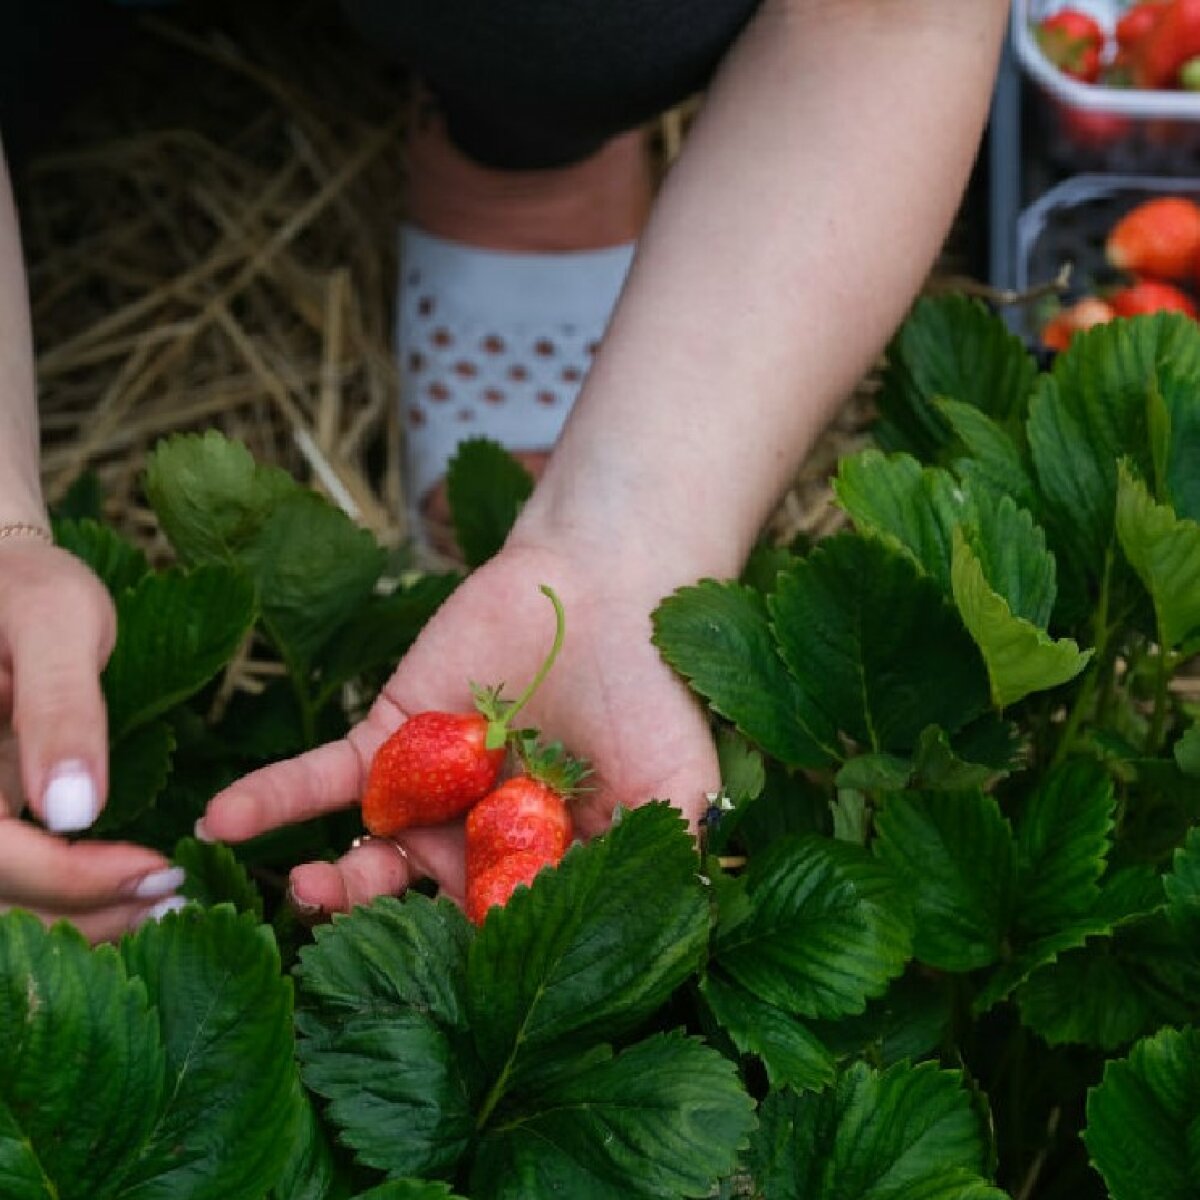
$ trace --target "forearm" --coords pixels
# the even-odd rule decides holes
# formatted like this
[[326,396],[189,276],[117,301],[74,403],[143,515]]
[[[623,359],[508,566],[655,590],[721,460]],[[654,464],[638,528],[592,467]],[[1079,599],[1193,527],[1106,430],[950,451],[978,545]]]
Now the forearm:
[[602,350],[544,479],[521,519],[520,536],[571,538],[599,547],[605,542],[654,554],[664,577],[736,574],[757,532],[823,426],[866,371],[910,304],[940,247],[959,203],[984,122],[1006,15],[1007,0],[768,0],[717,78],[683,155],[663,189]]
[[38,425],[29,311],[18,227],[8,176],[0,153],[0,525],[15,522],[45,523],[45,516],[39,479]]

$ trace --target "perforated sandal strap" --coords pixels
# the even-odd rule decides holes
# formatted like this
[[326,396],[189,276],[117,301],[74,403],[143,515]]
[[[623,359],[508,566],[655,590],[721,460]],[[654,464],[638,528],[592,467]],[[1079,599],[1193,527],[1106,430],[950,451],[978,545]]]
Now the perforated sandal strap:
[[410,497],[417,502],[443,476],[460,440],[484,435],[515,451],[551,448],[580,389],[618,297],[633,256],[633,244],[594,251],[558,254],[504,253],[459,245],[406,226],[402,231],[397,335]]

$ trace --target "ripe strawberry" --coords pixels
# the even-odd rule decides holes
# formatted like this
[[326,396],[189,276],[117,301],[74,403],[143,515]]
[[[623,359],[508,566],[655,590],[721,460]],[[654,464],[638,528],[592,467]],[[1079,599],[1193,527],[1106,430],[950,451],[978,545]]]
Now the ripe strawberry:
[[1180,71],[1191,59],[1200,56],[1200,0],[1170,0],[1164,6],[1159,18],[1133,49],[1131,57],[1132,81],[1137,88],[1168,89],[1180,86]]
[[1045,18],[1035,27],[1035,37],[1043,53],[1053,64],[1070,77],[1089,83],[1095,82],[1100,75],[1102,54],[1106,40],[1104,30],[1092,17],[1075,9],[1065,8]]
[[492,905],[505,903],[517,883],[529,882],[541,867],[558,864],[571,841],[574,832],[566,798],[576,791],[588,770],[587,765],[566,755],[560,744],[540,748],[532,730],[523,733],[518,749],[528,773],[511,778],[478,803],[471,811],[466,822],[467,915],[478,924]]
[[565,622],[561,603],[550,588],[541,588],[555,608],[556,630],[552,648],[530,685],[515,702],[503,701],[500,688],[484,689],[473,686],[477,713],[422,712],[411,717],[382,744],[371,763],[362,802],[362,818],[368,831],[377,836],[392,836],[409,827],[442,823],[461,814],[491,791],[503,766],[509,741],[522,735],[510,731],[510,723],[537,690],[561,650]]
[[1120,18],[1116,27],[1116,39],[1121,49],[1128,50],[1137,46],[1156,26],[1170,0],[1142,0],[1128,9]]
[[1170,284],[1148,280],[1143,280],[1110,296],[1109,301],[1117,316],[1128,317],[1164,312],[1180,312],[1196,320],[1198,315],[1195,303],[1187,294]]
[[1116,314],[1110,305],[1099,298],[1088,296],[1055,315],[1043,328],[1040,335],[1043,345],[1052,350],[1065,351],[1077,333],[1112,320]]
[[571,817],[562,796],[547,784],[527,776],[518,776],[506,781],[479,802],[468,815],[466,826],[466,857],[468,877],[480,877],[504,858],[517,854],[538,854],[544,863],[556,863],[561,859],[573,836]]
[[489,721],[482,713],[458,714],[430,711],[414,715],[383,744],[372,762],[362,803],[364,825],[375,836],[391,836],[411,826],[435,824],[454,818],[488,793],[498,777],[507,753],[503,743],[493,750],[487,747]]
[[1142,203],[1125,215],[1113,228],[1106,243],[1106,255],[1110,264],[1117,268],[1168,280],[1184,280],[1191,276],[1200,248],[1200,205],[1182,196],[1163,196]]
[[521,885],[531,886],[537,874],[550,863],[539,853],[519,853],[503,858],[489,870],[468,881],[467,899],[465,911],[469,920],[476,925],[481,925],[491,907],[505,905],[517,887]]

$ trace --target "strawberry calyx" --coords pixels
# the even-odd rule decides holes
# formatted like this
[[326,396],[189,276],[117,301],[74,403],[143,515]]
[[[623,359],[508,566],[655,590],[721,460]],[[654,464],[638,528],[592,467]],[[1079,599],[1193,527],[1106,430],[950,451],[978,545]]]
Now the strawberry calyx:
[[503,685],[492,688],[484,688],[474,683],[470,685],[476,708],[488,723],[485,739],[485,749],[494,750],[504,747],[512,735],[511,722],[534,695],[552,668],[561,650],[565,634],[565,613],[557,594],[548,585],[541,585],[540,590],[552,603],[555,614],[555,635],[550,649],[534,677],[523,693],[514,701],[505,701],[502,696]]
[[570,755],[561,742],[545,744],[539,742],[537,729],[522,729],[515,733],[515,750],[525,774],[549,788],[565,799],[588,790],[584,782],[592,773],[591,765],[585,760]]

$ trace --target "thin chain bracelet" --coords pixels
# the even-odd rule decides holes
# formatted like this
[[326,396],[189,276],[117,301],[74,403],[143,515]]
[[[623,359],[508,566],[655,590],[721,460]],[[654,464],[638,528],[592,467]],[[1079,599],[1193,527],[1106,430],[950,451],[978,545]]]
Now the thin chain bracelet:
[[53,534],[45,527],[32,523],[17,522],[0,526],[0,540],[13,537],[29,536],[37,538],[49,544],[53,544]]

